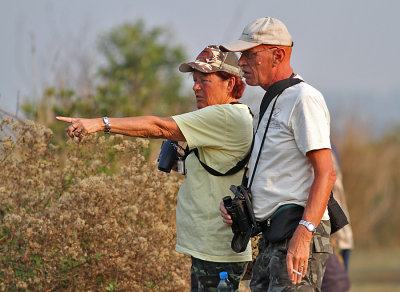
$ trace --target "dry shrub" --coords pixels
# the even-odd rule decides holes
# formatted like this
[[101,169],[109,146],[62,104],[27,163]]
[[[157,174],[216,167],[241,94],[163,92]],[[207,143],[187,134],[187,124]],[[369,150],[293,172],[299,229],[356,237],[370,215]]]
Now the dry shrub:
[[[3,139],[0,154],[0,291],[183,291],[189,289],[190,258],[174,251],[176,238],[175,217],[176,195],[182,178],[158,171],[155,162],[149,164],[141,154],[146,150],[148,141],[143,139],[126,139],[118,135],[90,135],[85,137],[82,143],[70,140],[63,152],[51,144],[52,132],[43,126],[28,121],[23,123],[14,123],[13,128],[18,137],[16,141],[10,138]],[[4,120],[1,125],[11,123]]]

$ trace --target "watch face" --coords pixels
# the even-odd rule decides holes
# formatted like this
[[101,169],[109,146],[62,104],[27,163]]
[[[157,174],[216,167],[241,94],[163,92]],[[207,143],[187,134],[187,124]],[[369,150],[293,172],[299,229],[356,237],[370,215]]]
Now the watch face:
[[314,224],[312,222],[308,222],[303,220],[300,220],[299,224],[300,224],[306,227],[308,231],[313,232],[314,232],[316,228]]
[[314,232],[315,230],[315,228],[314,224],[310,223],[309,223],[307,227],[307,228],[310,232]]

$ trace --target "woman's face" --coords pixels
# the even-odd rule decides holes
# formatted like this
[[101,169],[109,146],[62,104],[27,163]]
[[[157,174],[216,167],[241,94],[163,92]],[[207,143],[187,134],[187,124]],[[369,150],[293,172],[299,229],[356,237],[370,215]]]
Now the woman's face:
[[200,109],[212,105],[221,104],[225,104],[229,99],[229,93],[228,88],[229,80],[224,80],[220,77],[213,73],[203,73],[195,70],[193,73],[193,82],[194,80],[193,90],[195,94],[197,103],[197,108]]

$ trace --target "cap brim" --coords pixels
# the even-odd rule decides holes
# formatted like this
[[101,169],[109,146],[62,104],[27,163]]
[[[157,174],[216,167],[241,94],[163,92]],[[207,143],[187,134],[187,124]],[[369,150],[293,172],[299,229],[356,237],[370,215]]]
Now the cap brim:
[[243,51],[250,49],[259,45],[261,45],[261,43],[250,42],[239,40],[229,44],[221,45],[219,46],[222,51],[240,52]]
[[182,72],[192,72],[195,70],[205,73],[212,73],[218,71],[218,69],[212,66],[212,69],[205,68],[205,67],[198,64],[198,63],[193,62],[190,62],[186,63],[182,63],[179,67],[179,71]]

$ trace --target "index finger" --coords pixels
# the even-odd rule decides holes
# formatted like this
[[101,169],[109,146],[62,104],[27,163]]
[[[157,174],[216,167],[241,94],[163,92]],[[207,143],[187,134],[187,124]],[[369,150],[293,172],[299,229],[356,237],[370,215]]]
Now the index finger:
[[292,282],[294,281],[293,268],[294,268],[293,261],[293,255],[289,252],[288,251],[286,258],[287,270],[289,277]]
[[220,203],[220,212],[224,214],[225,215],[229,215],[227,209],[226,209],[224,204],[222,200]]
[[71,123],[73,123],[73,118],[69,117],[56,117],[57,120],[66,122]]

